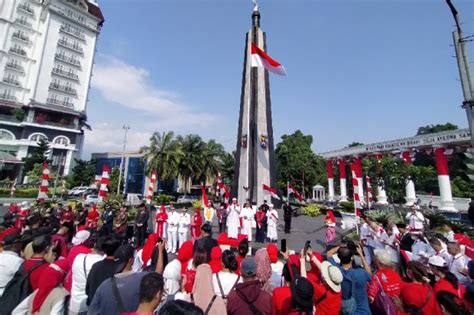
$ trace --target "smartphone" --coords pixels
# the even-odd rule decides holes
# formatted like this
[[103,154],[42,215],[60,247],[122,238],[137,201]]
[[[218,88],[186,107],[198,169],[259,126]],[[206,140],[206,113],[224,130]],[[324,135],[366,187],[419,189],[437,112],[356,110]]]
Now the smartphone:
[[281,239],[281,242],[280,251],[284,253],[285,252],[287,251],[287,243],[286,241],[288,240],[284,239]]
[[311,246],[311,241],[309,240],[307,240],[304,247],[304,252],[305,256],[306,256],[308,248],[312,247]]

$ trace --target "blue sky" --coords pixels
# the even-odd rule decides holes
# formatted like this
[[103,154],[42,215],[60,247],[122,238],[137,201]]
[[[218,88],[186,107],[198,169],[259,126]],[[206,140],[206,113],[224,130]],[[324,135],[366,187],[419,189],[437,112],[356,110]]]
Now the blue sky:
[[[453,19],[444,0],[260,0],[261,27],[267,34],[268,53],[283,64],[289,73],[287,77],[271,76],[270,82],[275,138],[278,143],[281,135],[291,133],[298,129],[314,137],[313,149],[318,152],[341,148],[354,141],[366,143],[394,139],[414,135],[418,127],[426,124],[451,122],[463,127],[467,126],[466,116],[461,107],[462,95],[452,41]],[[228,151],[235,149],[239,108],[245,34],[250,28],[252,7],[251,0],[100,0],[99,4],[106,20],[98,42],[88,112],[89,122],[94,130],[87,133],[84,151],[85,159],[91,152],[120,151],[123,135],[122,124],[131,125],[128,150],[134,150],[147,143],[152,131],[174,131],[178,134],[198,133],[205,139],[213,138],[222,143]],[[462,18],[465,34],[474,35],[474,2],[470,0],[453,0]],[[471,57],[474,48],[471,43]]]

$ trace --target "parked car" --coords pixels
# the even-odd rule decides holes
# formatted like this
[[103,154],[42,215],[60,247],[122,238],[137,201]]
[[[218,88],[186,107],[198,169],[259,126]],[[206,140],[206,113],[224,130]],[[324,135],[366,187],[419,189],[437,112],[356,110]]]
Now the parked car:
[[127,205],[134,206],[140,205],[144,200],[143,201],[143,196],[140,194],[128,193],[125,201]]
[[80,195],[85,198],[90,195],[97,195],[98,193],[98,192],[97,188],[90,187],[88,188],[83,192]]
[[84,200],[84,205],[89,206],[92,204],[97,204],[99,201],[99,196],[97,195],[88,195],[86,198],[85,202]]
[[69,191],[68,195],[71,196],[77,197],[79,196],[86,191],[89,187],[85,186],[80,186],[82,187],[76,187]]
[[177,203],[191,203],[196,200],[200,198],[197,196],[186,195],[182,195],[177,198]]

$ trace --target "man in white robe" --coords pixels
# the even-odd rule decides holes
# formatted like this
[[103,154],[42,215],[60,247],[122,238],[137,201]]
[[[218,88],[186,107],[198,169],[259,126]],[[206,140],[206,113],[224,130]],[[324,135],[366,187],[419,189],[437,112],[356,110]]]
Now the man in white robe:
[[269,211],[267,211],[267,220],[268,224],[267,237],[267,239],[268,237],[270,242],[275,242],[278,240],[277,227],[278,219],[279,221],[278,213],[274,208],[273,204],[269,204]]
[[252,240],[252,222],[254,218],[255,213],[254,213],[250,203],[247,202],[240,213],[240,218],[242,218],[242,229],[241,234],[246,235],[249,242],[253,241]]
[[191,221],[191,217],[189,213],[187,213],[187,208],[183,208],[183,212],[179,214],[178,229],[179,246],[180,248],[182,244],[187,241],[189,228]]
[[179,215],[175,210],[174,206],[170,206],[170,212],[168,213],[167,226],[167,246],[168,252],[172,253],[176,253],[177,247],[177,236],[179,221]]
[[236,239],[238,238],[240,223],[240,217],[239,219],[240,211],[240,207],[237,202],[236,198],[233,198],[232,203],[229,208],[228,211],[227,222],[228,234],[228,238],[232,238]]

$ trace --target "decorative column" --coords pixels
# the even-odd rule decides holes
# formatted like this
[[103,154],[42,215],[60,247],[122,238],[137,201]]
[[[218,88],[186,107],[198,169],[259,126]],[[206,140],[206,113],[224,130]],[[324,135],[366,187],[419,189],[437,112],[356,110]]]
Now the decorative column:
[[439,186],[441,203],[440,210],[451,211],[457,211],[454,207],[454,202],[452,198],[452,194],[449,174],[448,161],[446,154],[446,149],[442,147],[434,148],[436,162],[436,166],[438,177],[438,182]]
[[335,200],[334,185],[333,163],[333,161],[331,160],[327,160],[327,167],[328,187],[328,199],[329,201],[333,201]]
[[[388,204],[387,197],[385,189],[385,184],[383,178],[378,177],[377,182],[377,204],[383,205],[387,205]],[[375,157],[377,165],[376,167],[377,171],[378,175],[380,171],[380,159],[383,157],[379,154],[378,153]]]
[[[410,176],[406,179],[406,198],[405,196],[406,203],[405,205],[409,206],[413,205],[416,201],[416,195],[415,186],[413,181]],[[412,152],[410,151],[405,151],[403,152],[402,153],[402,158],[405,164],[407,165],[411,165],[412,163]]]
[[337,160],[339,170],[340,184],[340,201],[348,201],[347,193],[346,180],[346,167],[344,159],[341,158]]
[[353,160],[354,169],[357,181],[358,181],[358,192],[361,203],[365,203],[364,198],[363,180],[362,163],[362,158],[358,157],[354,157]]

